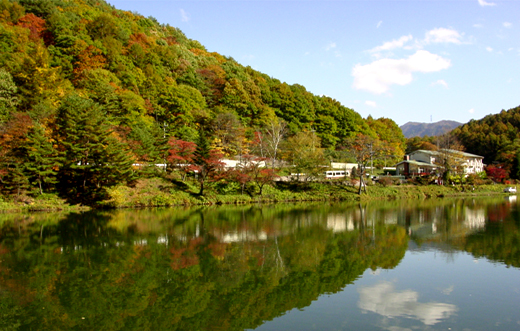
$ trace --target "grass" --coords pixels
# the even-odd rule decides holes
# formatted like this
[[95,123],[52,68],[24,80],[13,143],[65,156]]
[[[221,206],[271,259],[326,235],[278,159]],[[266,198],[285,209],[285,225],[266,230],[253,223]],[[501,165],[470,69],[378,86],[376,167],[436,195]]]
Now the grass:
[[[371,185],[367,187],[367,194],[357,195],[358,188],[346,185],[341,182],[279,182],[264,186],[262,195],[258,195],[258,188],[250,184],[243,195],[240,186],[232,182],[224,182],[207,184],[203,196],[198,195],[199,187],[197,182],[190,180],[184,182],[176,180],[169,180],[157,177],[139,180],[133,187],[121,185],[113,187],[107,189],[108,199],[98,203],[95,208],[132,208],[141,207],[209,205],[220,204],[238,204],[282,202],[325,201],[356,201],[414,199],[476,195],[486,195],[501,194],[506,185],[483,185],[463,188],[459,186],[415,185],[393,185],[389,186]],[[84,210],[89,208],[83,206],[75,205],[71,206],[63,199],[54,194],[45,194],[34,198],[26,196],[8,199],[0,196],[0,211],[14,212],[25,211],[37,211]]]

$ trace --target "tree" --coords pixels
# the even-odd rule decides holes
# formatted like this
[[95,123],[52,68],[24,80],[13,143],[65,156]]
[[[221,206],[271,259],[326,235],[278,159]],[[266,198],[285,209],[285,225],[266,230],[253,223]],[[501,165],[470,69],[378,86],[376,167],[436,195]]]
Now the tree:
[[63,159],[45,134],[45,129],[41,124],[36,124],[28,134],[26,143],[24,147],[25,155],[24,169],[28,176],[31,183],[37,185],[40,194],[43,194],[43,186],[46,185],[55,184],[57,180],[58,167],[62,164]]
[[323,171],[330,163],[325,159],[323,151],[321,147],[321,141],[314,132],[300,132],[286,140],[285,147],[285,157],[295,169],[295,173],[305,173],[307,179],[314,179],[320,176]]
[[232,113],[219,113],[214,119],[211,126],[214,133],[215,140],[214,140],[213,144],[217,145],[222,151],[225,156],[233,156],[239,154],[246,154],[244,150],[245,131],[237,116]]
[[[276,172],[272,169],[267,168],[266,158],[258,157],[251,155],[244,155],[241,162],[233,172],[233,178],[241,185],[242,195],[247,184],[247,183],[252,182],[256,185],[259,191],[258,195],[262,195],[263,189],[265,185],[272,183],[277,176]],[[252,192],[251,195],[255,192]]]
[[486,173],[489,178],[494,179],[492,180],[499,183],[503,183],[504,179],[506,179],[508,175],[508,171],[502,166],[504,165],[497,164],[495,165],[490,165],[485,168]]
[[271,159],[271,166],[273,170],[276,165],[278,157],[280,147],[284,137],[287,133],[287,124],[282,121],[276,122],[274,121],[255,134],[255,140],[253,145],[256,151],[259,152],[262,157],[266,156]]
[[358,164],[359,186],[358,194],[361,194],[362,190],[366,193],[366,189],[365,176],[367,164],[380,152],[380,142],[376,139],[372,137],[361,134],[357,134],[356,137],[345,140],[344,145],[352,155],[355,159],[357,164]]
[[264,186],[268,184],[272,184],[274,180],[278,177],[275,170],[263,167],[264,168],[258,168],[253,174],[253,180],[256,184],[259,189],[259,195],[262,195],[263,190]]
[[104,188],[118,184],[131,181],[135,178],[132,168],[133,159],[126,151],[127,147],[117,140],[108,124],[108,119],[100,106],[91,100],[83,98],[77,95],[73,95],[66,98],[58,110],[58,139],[61,150],[64,154],[64,163],[59,173],[60,186],[62,193],[75,202],[91,203],[104,198]]
[[[400,128],[393,120],[386,118],[373,119],[370,115],[367,119],[367,123],[377,136],[384,146],[384,150],[381,156],[385,158],[384,163],[387,157],[390,157],[394,164],[400,160],[401,160],[404,154],[406,140]],[[381,165],[382,162],[378,160],[378,165]]]
[[167,163],[169,168],[181,170],[183,172],[182,179],[184,181],[186,174],[192,170],[192,164],[194,160],[194,154],[198,146],[194,143],[185,141],[172,137],[168,142],[170,149],[168,150]]
[[0,125],[0,188],[9,193],[15,193],[18,195],[28,187],[28,180],[23,170],[24,159],[23,148],[27,133],[28,133],[32,124],[32,120],[27,114],[21,113],[14,113],[6,123]]
[[199,196],[204,195],[204,187],[207,180],[216,181],[220,179],[219,175],[223,173],[223,169],[224,163],[220,161],[222,154],[218,151],[214,149],[211,149],[203,125],[200,125],[198,142],[193,159],[193,168],[196,172],[196,175],[200,185]]
[[0,123],[4,122],[7,120],[11,110],[18,104],[18,99],[16,96],[17,91],[17,87],[12,78],[11,74],[3,68],[0,68]]
[[463,154],[464,147],[459,142],[457,138],[448,133],[437,137],[437,145],[439,148],[438,152],[439,158],[434,162],[440,166],[438,170],[441,173],[444,183],[448,183],[452,179],[457,177],[461,185],[463,184],[463,178],[465,174],[464,170],[466,161]]

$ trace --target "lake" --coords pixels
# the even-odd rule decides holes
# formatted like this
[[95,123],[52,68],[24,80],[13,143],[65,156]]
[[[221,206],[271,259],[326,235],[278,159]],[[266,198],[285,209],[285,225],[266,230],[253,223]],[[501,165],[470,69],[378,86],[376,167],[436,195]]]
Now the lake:
[[56,213],[0,214],[0,330],[392,330],[520,330],[520,211],[516,196],[490,198],[476,198],[364,203],[314,203],[97,211],[78,214]]

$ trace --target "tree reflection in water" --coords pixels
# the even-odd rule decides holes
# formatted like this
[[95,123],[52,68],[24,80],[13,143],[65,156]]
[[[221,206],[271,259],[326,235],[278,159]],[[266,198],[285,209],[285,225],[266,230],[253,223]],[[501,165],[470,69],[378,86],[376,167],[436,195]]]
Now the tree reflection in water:
[[[92,329],[125,330],[140,329],[197,330],[207,329],[238,330],[256,327],[292,309],[307,307],[322,294],[336,293],[355,281],[367,269],[394,268],[404,256],[410,237],[421,245],[439,244],[449,249],[465,249],[475,254],[513,264],[518,252],[500,248],[496,243],[502,233],[508,232],[506,241],[512,245],[518,241],[518,219],[509,222],[507,213],[499,226],[487,220],[482,227],[468,218],[480,219],[492,205],[469,201],[428,202],[420,207],[394,202],[377,205],[330,205],[316,204],[144,210],[127,210],[65,214],[2,215],[0,238],[0,329]],[[372,289],[361,290],[360,308],[380,313],[382,308],[388,316],[410,316],[430,325],[456,311],[451,305],[439,303],[428,304],[419,302],[412,292],[396,292],[389,283],[378,284],[379,292]],[[388,310],[385,303],[397,298],[400,304]],[[488,231],[492,237],[483,236]]]

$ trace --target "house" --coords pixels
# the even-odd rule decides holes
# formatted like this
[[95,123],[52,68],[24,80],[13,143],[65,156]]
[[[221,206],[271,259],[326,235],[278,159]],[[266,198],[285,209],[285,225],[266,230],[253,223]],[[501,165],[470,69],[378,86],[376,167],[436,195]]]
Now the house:
[[407,177],[412,176],[422,176],[426,175],[435,174],[437,171],[438,166],[429,160],[425,161],[421,160],[416,160],[410,159],[411,155],[405,155],[404,160],[399,163],[395,166],[396,168],[396,175],[403,175]]
[[396,173],[399,175],[409,176],[426,175],[437,173],[437,169],[441,167],[444,159],[451,158],[462,167],[466,176],[470,174],[476,174],[484,171],[483,157],[481,156],[450,149],[442,149],[437,151],[423,150],[417,150],[405,156],[404,160],[396,165]]

